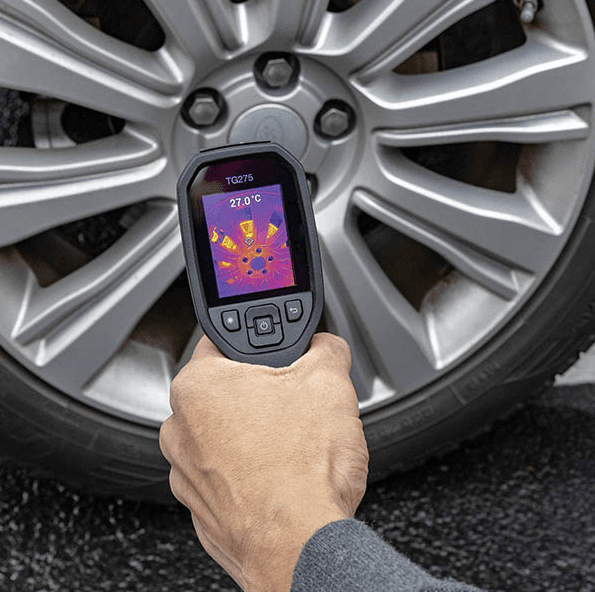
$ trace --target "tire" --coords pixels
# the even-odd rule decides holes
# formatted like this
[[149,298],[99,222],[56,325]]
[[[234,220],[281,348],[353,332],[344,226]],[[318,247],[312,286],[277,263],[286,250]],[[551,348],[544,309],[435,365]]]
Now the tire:
[[[97,493],[168,502],[168,467],[158,449],[158,426],[168,413],[167,386],[202,333],[194,320],[183,268],[174,201],[175,178],[196,149],[257,137],[282,138],[288,118],[295,133],[285,140],[309,172],[323,255],[327,297],[324,327],[349,339],[353,354],[353,373],[371,456],[370,477],[375,480],[446,452],[507,414],[562,373],[595,338],[595,236],[590,225],[595,213],[595,114],[593,2],[574,0],[563,8],[546,1],[532,24],[521,25],[516,4],[507,0],[435,1],[431,12],[419,3],[351,2],[304,0],[285,21],[277,3],[264,15],[256,2],[230,2],[219,12],[198,15],[220,34],[197,49],[182,2],[173,9],[160,0],[106,2],[102,13],[86,14],[86,2],[5,2],[0,2],[3,51],[23,66],[17,70],[0,67],[2,117],[0,123],[0,283],[4,304],[0,314],[0,450],[2,454]],[[192,98],[205,89],[220,103],[218,118],[207,123],[191,119]],[[293,72],[281,86],[268,85],[266,63],[282,59]],[[331,108],[349,120],[341,132],[329,132],[321,123]],[[235,33],[233,16],[241,13],[254,25],[245,39]],[[395,24],[409,20],[411,25],[395,45]],[[194,51],[210,52],[212,60],[189,61]],[[47,37],[58,50],[42,52]],[[362,20],[376,25],[364,36]],[[30,39],[33,25],[42,45]]]

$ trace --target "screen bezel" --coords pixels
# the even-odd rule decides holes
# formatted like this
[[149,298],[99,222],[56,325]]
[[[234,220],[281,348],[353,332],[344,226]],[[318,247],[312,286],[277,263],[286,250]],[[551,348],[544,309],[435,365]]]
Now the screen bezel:
[[[306,231],[305,216],[300,195],[300,187],[296,171],[285,159],[275,152],[264,151],[257,154],[234,157],[204,163],[196,170],[187,186],[188,205],[192,220],[193,241],[205,298],[209,307],[214,307],[258,300],[279,296],[286,296],[311,290],[312,268],[310,258],[309,237]],[[281,184],[281,189],[288,240],[295,281],[295,285],[271,290],[265,290],[220,298],[218,292],[215,269],[211,250],[210,239],[202,199],[202,195],[233,193],[243,189],[247,191],[274,184]],[[226,177],[243,177],[251,174],[253,179],[237,184],[227,184]]]

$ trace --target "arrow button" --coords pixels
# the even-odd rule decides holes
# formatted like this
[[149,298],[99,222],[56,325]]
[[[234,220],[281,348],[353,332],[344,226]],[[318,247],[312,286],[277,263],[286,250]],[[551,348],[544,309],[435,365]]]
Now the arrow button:
[[303,313],[303,309],[301,300],[292,300],[284,303],[286,316],[288,322],[294,322],[299,321]]

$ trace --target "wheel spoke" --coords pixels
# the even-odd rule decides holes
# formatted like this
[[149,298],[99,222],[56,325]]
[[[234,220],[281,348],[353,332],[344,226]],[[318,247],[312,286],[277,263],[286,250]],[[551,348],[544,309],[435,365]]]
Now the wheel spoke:
[[327,58],[334,69],[346,74],[356,73],[357,78],[362,83],[366,83],[393,69],[451,25],[468,15],[490,4],[493,0],[401,0],[390,2],[383,0],[367,0],[358,4],[344,12],[330,16],[321,36],[313,50],[320,58]]
[[[158,428],[171,413],[169,403],[169,389],[175,373],[170,356],[162,350],[131,339],[119,351],[117,356],[112,357],[90,382],[86,384],[81,394],[84,402],[97,406],[102,409],[113,412],[114,402],[114,393],[124,388],[128,396],[118,398],[118,415],[138,421],[139,409],[142,409],[144,421]],[[142,367],[142,377],[138,373],[138,367]]]
[[[340,294],[342,310],[328,310],[338,332],[355,342],[354,347],[367,350],[370,359],[377,365],[379,374],[398,391],[407,391],[421,375],[430,377],[436,373],[436,361],[423,319],[396,289],[378,265],[353,227],[344,227],[341,216],[330,207],[321,212],[317,219],[323,254],[326,281],[333,285],[334,294]],[[330,300],[326,306],[332,306],[334,301]]]
[[437,229],[426,225],[418,219],[407,215],[405,211],[398,211],[382,200],[362,190],[354,192],[353,202],[359,209],[388,226],[426,246],[437,252],[460,271],[478,283],[506,300],[511,300],[518,295],[518,287],[513,269],[483,254],[455,237],[446,235]]
[[348,341],[352,353],[351,378],[359,398],[360,408],[374,404],[374,391],[384,384],[377,375],[374,362],[372,358],[373,352],[370,352],[364,336],[359,333],[356,327],[351,324],[348,309],[349,303],[344,300],[344,291],[332,275],[332,269],[325,268],[325,317],[330,331],[341,336]]
[[155,121],[160,110],[175,106],[178,100],[173,95],[181,84],[159,58],[159,54],[144,51],[117,40],[99,31],[54,0],[1,0],[0,5],[0,51],[3,57],[0,63],[0,86],[38,93],[58,98],[132,121]]
[[200,68],[203,63],[205,67],[205,72],[211,70],[215,64],[224,60],[225,55],[241,47],[243,43],[243,37],[240,15],[244,8],[234,4],[228,0],[210,0],[206,2],[199,0],[145,0],[147,4],[166,32],[167,43],[180,48],[188,55],[198,62],[196,67]]
[[496,141],[516,143],[534,144],[558,141],[584,139],[589,136],[590,130],[588,123],[570,109],[556,112],[475,122],[453,123],[449,125],[423,128],[381,130],[377,132],[376,137],[379,143],[387,146],[404,147],[435,145],[481,141]]
[[176,364],[174,370],[174,374],[177,374],[190,360],[193,354],[194,350],[200,339],[204,336],[204,332],[200,324],[201,323],[197,323],[195,328],[179,359]]
[[23,299],[23,305],[12,333],[13,337],[22,347],[36,347],[35,364],[44,367],[47,375],[67,375],[71,388],[81,388],[118,349],[143,315],[181,272],[184,265],[177,228],[177,211],[171,202],[153,201],[145,215],[113,246],[88,264],[46,288],[40,288],[37,284],[29,288],[28,297]]
[[246,4],[248,25],[247,29],[248,45],[252,46],[261,45],[267,45],[273,48],[281,43],[290,47],[294,45],[307,47],[312,45],[327,16],[328,0],[293,0],[289,3],[285,0],[272,0],[267,2]]
[[[581,50],[553,43],[543,36],[534,34],[529,37],[526,44],[514,50],[466,67],[420,76],[393,75],[360,90],[376,105],[370,108],[371,128],[392,128],[400,131],[417,128],[441,128],[444,133],[463,138],[467,135],[488,139],[502,132],[506,126],[513,126],[507,133],[519,140],[526,138],[539,141],[540,133],[545,141],[559,137],[571,139],[581,135],[581,124],[567,109],[591,103],[595,90],[595,83],[592,76],[592,65],[587,53]],[[562,129],[555,133],[547,129],[555,120]],[[539,115],[535,120],[526,116]],[[501,128],[494,133],[494,126]]]
[[[511,194],[477,187],[439,175],[413,163],[398,153],[382,156],[379,172],[371,177],[368,190],[376,198],[372,201],[359,196],[360,205],[375,209],[384,222],[396,228],[400,223],[404,232],[408,226],[417,228],[415,238],[440,252],[445,258],[453,260],[481,283],[505,297],[511,286],[506,277],[506,269],[526,271],[532,273],[543,272],[559,248],[559,242],[563,229],[549,214],[528,183],[519,177],[517,191]],[[487,277],[493,276],[495,263],[504,275],[494,284],[495,277],[486,283]],[[464,258],[473,257],[466,265]],[[427,235],[435,235],[430,243]]]
[[70,148],[51,150],[0,148],[0,245],[7,245],[64,223],[157,196],[168,197],[172,191],[166,175],[165,160],[158,145],[149,139],[127,130],[116,136]]

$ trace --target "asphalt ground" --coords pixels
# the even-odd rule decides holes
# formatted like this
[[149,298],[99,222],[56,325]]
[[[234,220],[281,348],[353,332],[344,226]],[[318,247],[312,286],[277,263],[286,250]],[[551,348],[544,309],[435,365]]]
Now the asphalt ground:
[[[492,590],[568,592],[595,590],[595,386],[555,387],[485,434],[444,457],[422,467],[370,486],[357,516],[369,523],[399,550],[437,576],[448,576]],[[0,591],[5,592],[94,591],[190,592],[238,590],[221,569],[205,554],[195,537],[187,511],[182,506],[164,506],[95,497],[52,480],[35,478],[26,470],[6,462],[0,463]]]

